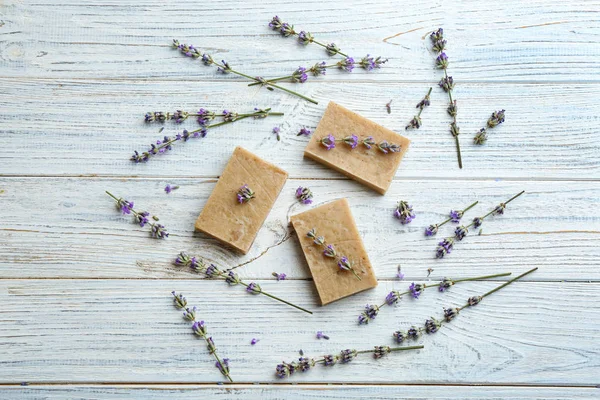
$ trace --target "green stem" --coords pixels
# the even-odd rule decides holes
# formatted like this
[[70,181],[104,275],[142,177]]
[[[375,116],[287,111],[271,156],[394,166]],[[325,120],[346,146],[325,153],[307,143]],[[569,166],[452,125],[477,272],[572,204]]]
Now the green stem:
[[478,201],[475,202],[463,210],[462,211],[463,214],[467,212],[466,211],[470,210],[473,207],[478,204]]
[[449,218],[436,226],[438,226],[438,228],[442,226],[448,222],[452,220],[452,218]]
[[[525,193],[525,191],[521,191],[521,192],[514,196],[510,198],[510,199],[503,203],[505,205],[512,201],[524,193]],[[496,209],[496,207],[490,211],[482,217],[481,216],[481,220],[483,220],[492,214]],[[467,229],[473,225],[474,225],[474,221],[467,226],[466,227]]]
[[[269,79],[265,80],[270,83],[271,82],[279,81],[283,80],[290,79],[294,76],[293,75],[290,75],[281,77]],[[337,64],[333,64],[331,65],[326,65],[322,68],[328,69],[329,68],[337,67]],[[260,82],[255,82],[253,83],[247,85],[249,86],[254,86],[260,84]]]
[[[424,99],[428,98],[430,95],[432,91],[432,87],[430,87],[428,92]],[[421,117],[420,116],[422,112],[425,107],[421,107],[418,112],[417,117]]]
[[[224,373],[223,373],[224,370],[225,372],[224,366],[216,352],[216,350],[212,352],[212,354],[215,358],[221,367],[220,370],[222,373],[222,374],[226,376],[231,383],[233,383],[233,381],[228,372]],[[208,346],[209,344],[209,342],[207,336],[204,334],[202,334],[202,337],[205,341]]]
[[457,152],[458,162],[459,168],[463,169],[462,168],[462,159],[460,145],[459,141],[458,136],[454,136],[456,144],[456,148]]

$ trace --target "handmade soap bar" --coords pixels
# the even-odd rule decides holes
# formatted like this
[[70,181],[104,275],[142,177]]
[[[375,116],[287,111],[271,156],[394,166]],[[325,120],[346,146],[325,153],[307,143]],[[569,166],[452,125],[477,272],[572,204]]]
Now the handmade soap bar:
[[[304,156],[312,159],[338,171],[382,194],[386,192],[390,185],[402,159],[409,146],[410,141],[406,138],[363,117],[333,102],[330,102],[311,139],[304,151]],[[370,150],[362,144],[353,149],[345,143],[337,142],[335,149],[327,150],[319,141],[330,134],[339,139],[354,134],[361,138],[371,136],[376,143],[383,141],[401,146],[401,151],[384,154],[374,145]]]
[[[224,171],[195,224],[195,228],[231,246],[245,254],[248,252],[257,234],[284,185],[288,175],[285,171],[263,160],[241,147],[236,147]],[[255,193],[255,197],[246,203],[240,204],[237,198],[237,194],[242,185],[246,185]]]
[[[296,232],[317,289],[322,306],[342,298],[377,286],[377,281],[372,267],[358,231],[346,199],[340,199],[291,217],[291,222]],[[338,267],[336,259],[327,257],[323,254],[324,246],[316,245],[313,240],[306,235],[311,229],[315,229],[316,235],[324,238],[326,244],[332,244],[338,257],[346,256],[360,279],[359,281],[351,271],[342,270]]]

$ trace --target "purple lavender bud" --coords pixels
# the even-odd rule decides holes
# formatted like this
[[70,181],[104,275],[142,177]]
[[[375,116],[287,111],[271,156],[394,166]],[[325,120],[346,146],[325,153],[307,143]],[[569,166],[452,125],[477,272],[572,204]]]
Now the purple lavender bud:
[[200,336],[204,336],[207,332],[204,322],[205,321],[197,321],[192,325],[192,329],[194,333]]
[[335,145],[336,141],[334,136],[330,134],[327,136],[326,136],[319,140],[319,141],[326,149],[328,151],[335,148]]
[[206,269],[205,272],[204,272],[207,277],[212,278],[221,274],[221,272],[214,264],[210,264]]
[[449,215],[453,223],[459,223],[463,215],[463,211],[457,211],[451,210]]
[[246,291],[251,294],[260,294],[262,291],[260,285],[254,282],[252,282],[246,287]]
[[223,110],[223,118],[225,122],[232,122],[238,119],[238,113],[227,111],[229,110]]
[[329,340],[329,336],[325,335],[322,331],[317,331],[316,335],[317,339],[324,339]]
[[310,68],[309,71],[310,72],[315,76],[324,75],[326,74],[326,63],[324,62],[320,62],[322,63],[317,63]]
[[455,117],[457,114],[457,102],[455,99],[452,103],[451,102],[447,108],[447,112],[450,116]]
[[457,308],[447,308],[449,309],[444,308],[444,317],[447,322],[449,322],[453,320],[459,313],[460,310]]
[[401,344],[407,340],[408,338],[408,336],[406,332],[402,331],[397,331],[393,333],[393,337],[394,337],[397,343]]
[[483,298],[481,297],[483,296],[474,296],[470,298],[469,297],[468,302],[469,306],[474,306],[480,303]]
[[353,134],[352,135],[344,137],[342,140],[343,142],[351,147],[351,149],[353,149],[357,147],[359,140],[357,135]]
[[324,251],[323,252],[324,256],[332,258],[335,258],[336,256],[336,252],[332,244],[326,246]]
[[[506,207],[505,203],[501,203],[493,210],[493,214],[498,215],[503,215]],[[133,203],[131,203],[131,207],[133,207]]]
[[391,352],[391,350],[389,346],[375,346],[374,353],[373,351],[374,358],[378,359],[383,357]]
[[251,345],[255,345],[259,340],[260,339],[253,338],[250,343]]
[[433,43],[432,49],[437,53],[443,52],[446,46],[447,42],[447,41],[443,39],[442,39]]
[[389,60],[387,59],[383,59],[381,58],[383,57],[379,56],[375,58],[374,62],[374,66],[375,68],[379,68]]
[[455,236],[457,240],[461,241],[468,233],[468,229],[464,226],[460,226],[455,229]]
[[373,58],[368,54],[360,60],[359,65],[363,68],[368,71],[370,71],[376,68],[377,67]]
[[231,285],[236,285],[240,283],[241,281],[239,277],[235,272],[230,270],[227,274],[226,278],[225,279],[226,282]]
[[455,282],[448,278],[444,278],[438,287],[438,289],[440,292],[444,292],[452,286],[453,286]]
[[153,122],[155,121],[154,114],[151,112],[147,112],[144,118],[145,122]]
[[405,201],[400,201],[397,206],[394,212],[394,216],[399,219],[402,224],[407,224],[411,222],[415,218],[415,214],[411,205],[410,205]]
[[443,30],[444,29],[440,28],[439,29],[431,33],[430,36],[431,41],[435,43],[436,42],[443,39]]
[[303,83],[307,81],[308,76],[306,73],[306,68],[302,67],[300,67],[295,71],[293,72],[291,78],[292,82],[298,82]]
[[333,56],[338,54],[340,50],[340,49],[335,43],[331,43],[326,45],[326,51],[328,55]]
[[411,128],[418,129],[422,126],[422,121],[419,115],[415,115],[411,120],[407,126],[406,125],[405,130],[407,130]]
[[448,58],[446,54],[443,52],[441,53],[440,53],[436,59],[436,66],[440,69],[446,69],[449,64]]
[[354,68],[355,64],[355,62],[353,58],[352,57],[348,57],[343,60],[338,62],[337,64],[339,68],[344,70],[348,72],[352,72]]
[[150,214],[146,211],[139,213],[136,215],[136,219],[138,220],[140,227],[144,227],[145,225],[149,223],[149,221],[148,217]]
[[499,111],[494,111],[491,116],[488,120],[486,125],[490,128],[492,128],[504,122],[505,120],[505,110],[503,109]]
[[224,358],[222,361],[222,362],[217,361],[216,360],[215,365],[220,371],[224,376],[228,376],[230,371],[229,364],[229,360],[228,358]]
[[398,265],[396,277],[397,278],[400,280],[403,280],[405,276],[401,271],[401,267],[399,266]]
[[386,297],[385,302],[386,300],[386,304],[391,305],[392,305],[398,302],[400,298],[397,291],[391,291]]
[[421,334],[421,330],[414,326],[413,326],[407,330],[407,336],[412,339],[415,340],[419,338]]
[[339,266],[340,270],[347,271],[352,270],[352,267],[350,262],[347,257],[343,256],[339,258],[338,264],[338,268]]
[[369,136],[365,138],[360,142],[368,149],[371,149],[372,147],[375,143],[374,138],[371,136]]
[[323,365],[326,366],[332,366],[336,364],[337,362],[337,357],[336,357],[332,355],[327,355],[323,356]]
[[390,152],[394,153],[397,152],[401,151],[401,147],[400,145],[392,144],[394,143],[391,144],[384,140],[385,141],[380,142],[378,145],[379,150],[383,152],[384,154],[388,154]]
[[304,45],[308,45],[309,43],[313,42],[314,38],[312,34],[309,32],[301,31],[300,33],[299,31],[298,38],[299,42]]
[[204,267],[204,262],[203,264],[202,260],[198,260],[196,257],[192,257],[189,261],[189,266],[191,269],[196,270],[200,269],[200,267]]
[[124,199],[119,199],[116,204],[117,208],[125,215],[125,214],[129,215],[132,211],[134,206],[134,202],[130,202]]
[[286,378],[293,374],[295,370],[295,369],[294,365],[285,362],[276,366],[276,376],[279,378]]
[[312,131],[308,129],[303,127],[303,129],[302,127],[297,135],[298,136],[310,136],[312,133]]
[[196,312],[197,308],[194,306],[192,309],[188,308],[183,312],[183,317],[187,320],[191,321],[195,321],[196,316]]
[[282,36],[287,37],[288,37],[297,33],[293,30],[293,25],[291,25],[287,23],[282,23],[280,29],[279,29]]
[[312,203],[313,194],[309,188],[301,187],[297,187],[295,195],[296,197],[300,203],[307,205]]
[[202,62],[207,66],[209,66],[213,64],[214,62],[213,58],[208,54],[204,53],[203,55],[202,53]]
[[298,363],[296,367],[296,369],[302,372],[305,372],[315,365],[315,361],[306,357],[300,357]]
[[307,233],[307,237],[312,238],[310,239],[315,239],[316,237],[316,232],[315,228],[313,228]]
[[457,137],[460,133],[460,129],[455,122],[452,122],[450,125],[450,131],[453,136]]
[[454,86],[453,78],[450,76],[446,77],[445,77],[440,80],[439,85],[445,92],[449,92],[449,91],[453,90]]
[[280,133],[280,128],[278,127],[274,127],[272,131],[272,133],[276,134],[276,137],[279,142],[281,140]]
[[169,184],[168,183],[164,189],[167,194],[169,194],[173,191],[178,189],[180,187],[178,186],[172,186]]
[[230,65],[224,60],[221,61],[222,65],[220,66],[218,66],[217,71],[222,73],[224,74],[228,73],[231,69]]
[[164,226],[160,224],[152,224],[151,231],[151,236],[154,238],[159,239],[163,239],[169,236]]
[[437,224],[433,224],[426,228],[425,232],[425,236],[433,236],[437,234],[438,230],[438,226]]
[[275,30],[279,30],[281,27],[282,23],[281,19],[277,16],[276,16],[272,18],[271,23],[270,21],[268,25],[271,29]]
[[454,243],[454,239],[450,238],[446,238],[439,242],[438,247],[436,253],[436,258],[442,258],[447,254],[451,253]]
[[173,112],[172,119],[177,123],[181,123],[186,119],[188,118],[188,113],[185,112],[181,110],[177,110],[174,114]]
[[177,294],[174,290],[170,293],[173,295],[174,299],[174,303],[177,308],[182,308],[186,307],[187,303],[187,301],[185,297],[181,294]]
[[347,349],[340,352],[340,362],[343,363],[347,363],[353,360],[358,354],[356,350]]
[[441,322],[433,318],[430,319],[426,320],[425,325],[425,329],[426,333],[431,334],[437,332],[441,326]]
[[488,135],[487,136],[487,131],[485,128],[481,128],[479,132],[475,135],[474,139],[474,143],[478,145],[482,145],[483,144],[487,141]]
[[213,337],[207,337],[209,338],[205,338],[205,339],[207,343],[207,348],[210,354],[214,354],[216,351],[216,347],[213,339],[211,338]]
[[482,225],[483,221],[483,219],[479,217],[477,217],[472,220],[474,228],[478,228]]
[[319,236],[315,238],[314,241],[315,244],[320,246],[324,244],[325,240],[326,239],[322,236]]
[[281,281],[286,279],[287,275],[285,273],[281,273],[273,272],[272,274],[275,278],[276,276],[277,281]]
[[255,198],[255,193],[249,188],[247,184],[244,184],[238,191],[236,195],[237,197],[237,201],[241,204],[243,204],[247,203],[254,198]]
[[413,281],[409,287],[409,292],[410,290],[412,296],[414,299],[418,299],[421,294],[424,290],[425,289],[425,285],[423,284],[415,284]]

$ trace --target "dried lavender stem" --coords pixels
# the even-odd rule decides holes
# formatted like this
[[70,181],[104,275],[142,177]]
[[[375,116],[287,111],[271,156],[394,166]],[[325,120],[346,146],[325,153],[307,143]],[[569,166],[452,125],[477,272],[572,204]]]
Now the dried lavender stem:
[[[294,304],[275,296],[263,291],[262,292],[262,288],[260,293],[266,296],[283,303],[310,314],[314,313],[310,311]],[[239,282],[244,286],[248,287],[249,285],[243,282]]]
[[[496,292],[523,277],[537,270],[539,268],[537,267],[534,268],[518,276],[491,290],[480,296],[482,298],[484,298]],[[465,308],[470,306],[468,303],[458,309],[461,310]]]
[[[294,77],[293,75],[287,75],[289,76],[285,76],[269,79],[267,79],[266,82],[274,82],[283,80],[290,79]],[[333,68],[338,66],[337,64],[333,64],[331,65],[327,65],[322,68]],[[250,86],[254,86],[262,83],[258,82],[255,82],[247,85]],[[307,70],[311,67],[305,69],[307,69]]]
[[[463,215],[465,213],[473,207],[478,204],[478,201],[476,201],[463,210],[462,211]],[[453,219],[452,217],[451,217],[439,224],[436,225],[439,227],[441,227],[442,226]]]
[[[322,47],[327,49],[328,47],[328,46],[317,41],[313,39],[309,42],[314,43]],[[336,53],[344,57],[345,58],[349,57],[348,55],[344,53],[339,50],[337,50]],[[293,33],[295,36],[299,36],[299,33],[298,33],[294,31]]]
[[[521,191],[521,192],[511,198],[505,202],[502,203],[505,204],[505,205],[509,203],[524,193],[525,193],[525,191]],[[496,211],[496,208],[493,209],[482,217],[481,216],[481,220],[483,220],[490,215]],[[474,221],[465,227],[467,228],[467,229],[474,225],[475,222]]]
[[[420,108],[417,114],[417,117],[421,117],[420,116],[422,112],[425,107],[420,107]],[[432,91],[432,87],[430,87],[426,96],[425,97],[425,98],[429,97]]]
[[[215,358],[221,367],[220,369],[223,375],[225,375],[230,382],[233,383],[233,381],[226,369],[225,369],[223,364],[216,352],[215,350],[212,354]],[[210,346],[210,341],[209,343],[208,338],[205,333],[201,333],[201,337],[204,339],[208,346],[209,344]]]
[[[462,159],[460,145],[458,137],[458,135],[454,135],[456,146],[458,161],[459,168],[462,169]],[[451,105],[453,104],[453,100],[451,92],[453,90],[448,90],[449,104]],[[448,75],[445,67],[444,70],[445,78],[448,79]],[[456,126],[457,121],[456,119],[456,115],[453,116],[453,121]]]

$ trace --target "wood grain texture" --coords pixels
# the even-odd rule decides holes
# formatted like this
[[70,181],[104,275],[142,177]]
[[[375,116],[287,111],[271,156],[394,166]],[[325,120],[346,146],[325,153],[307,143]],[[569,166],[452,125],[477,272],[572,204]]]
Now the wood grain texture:
[[[320,308],[312,295],[312,283],[305,281],[258,281],[265,291],[285,294],[286,299],[312,309],[315,315],[307,315],[264,297],[253,297],[240,287],[227,287],[223,282],[186,280],[131,281],[115,280],[1,280],[0,285],[1,314],[0,341],[5,360],[0,375],[0,383],[39,382],[73,383],[82,382],[174,382],[205,383],[219,381],[221,377],[203,343],[197,339],[172,302],[170,291],[177,290],[187,295],[189,303],[198,305],[200,318],[205,320],[221,356],[231,358],[232,377],[236,383],[280,382],[274,375],[275,364],[296,359],[301,348],[307,356],[316,356],[350,347],[360,349],[383,344],[392,345],[392,331],[421,323],[432,315],[440,317],[443,307],[464,304],[467,298],[498,286],[497,282],[463,282],[442,295],[432,289],[416,301],[408,300],[394,309],[383,310],[371,326],[357,326],[357,314],[370,297],[383,298],[393,285],[381,283],[378,288]],[[375,362],[368,356],[358,358],[351,363],[330,368],[317,368],[304,374],[298,374],[282,383],[315,382],[464,384],[512,383],[578,385],[597,385],[600,372],[600,347],[594,322],[600,319],[600,291],[597,283],[552,283],[518,282],[488,298],[474,309],[463,310],[458,318],[434,335],[423,338],[424,349],[397,353]],[[331,340],[316,340],[316,330],[325,330]],[[261,339],[255,346],[249,345],[252,338]]]
[[[396,174],[396,178],[441,178],[600,179],[600,166],[598,132],[600,103],[595,101],[600,85],[592,84],[545,85],[535,84],[459,84],[455,94],[460,103],[459,124],[463,133],[460,137],[465,169],[459,170],[452,136],[449,132],[449,119],[445,111],[447,100],[440,88],[435,88],[431,106],[422,113],[423,127],[417,131],[405,131],[404,127],[414,114],[415,106],[433,82],[416,84],[391,84],[386,82],[337,84],[330,82],[308,87],[308,93],[322,102],[316,106],[289,96],[250,89],[239,83],[199,82],[192,85],[175,85],[171,82],[113,82],[0,79],[0,108],[6,110],[0,116],[5,143],[0,154],[0,175],[71,175],[217,177],[237,144],[283,168],[294,178],[346,178],[342,175],[302,157],[308,138],[295,136],[301,127],[316,127],[330,99],[408,137],[412,143]],[[167,123],[159,134],[160,124],[145,124],[142,119],[146,111],[196,110],[199,106],[219,111],[225,108],[244,112],[252,110],[256,105],[285,113],[284,117],[270,117],[265,120],[246,120],[211,130],[206,138],[175,145],[169,153],[143,164],[134,164],[129,159],[135,150],[144,151],[158,139],[198,127],[192,119],[181,125]],[[507,108],[507,121],[491,131],[487,145],[478,146],[473,143],[474,134],[484,125],[491,111]],[[274,126],[282,126],[282,141],[278,142],[272,132]],[[387,114],[384,104],[394,98],[392,115]]]
[[213,68],[206,68],[184,59],[168,47],[173,37],[190,42],[211,53],[219,60],[223,58],[251,75],[280,76],[292,71],[300,65],[312,64],[327,58],[323,49],[315,45],[303,48],[290,38],[284,39],[267,28],[268,21],[276,14],[300,29],[312,31],[318,39],[326,43],[333,41],[357,58],[369,53],[390,58],[388,66],[375,74],[331,72],[326,80],[404,80],[436,81],[437,74],[432,69],[432,55],[427,52],[427,34],[440,26],[445,27],[452,72],[459,83],[469,80],[511,80],[598,81],[600,77],[600,45],[597,38],[600,21],[600,2],[593,0],[562,1],[552,0],[485,2],[474,0],[447,2],[440,1],[403,3],[353,0],[328,2],[326,6],[315,0],[300,3],[230,1],[226,4],[152,0],[141,3],[134,0],[103,2],[102,7],[71,0],[58,3],[46,0],[35,3],[7,0],[3,8],[0,49],[0,76],[68,78],[122,78],[186,80],[221,80]]
[[[0,220],[3,224],[0,228],[0,278],[154,278],[189,279],[195,274],[170,264],[181,250],[204,257],[220,265],[229,267],[253,260],[269,248],[265,255],[238,269],[243,276],[270,280],[272,271],[287,273],[291,279],[305,279],[310,276],[296,236],[280,244],[292,230],[288,223],[289,216],[341,197],[346,196],[378,279],[393,280],[399,263],[408,279],[423,279],[429,267],[434,268],[434,276],[475,276],[515,270],[523,266],[541,267],[532,280],[600,280],[599,258],[600,218],[596,215],[600,200],[600,189],[595,182],[469,181],[410,180],[394,182],[387,196],[381,196],[352,181],[288,180],[249,254],[243,257],[206,236],[194,232],[194,222],[215,185],[215,180],[192,179],[2,178],[0,182]],[[480,203],[464,217],[467,222],[522,190],[526,190],[525,194],[510,204],[504,216],[491,218],[482,225],[482,236],[477,230],[456,246],[455,251],[442,260],[434,259],[437,242],[452,232],[454,225],[445,225],[436,238],[426,238],[423,231],[429,224],[441,222],[452,208],[461,209],[478,199]],[[161,241],[149,239],[148,230],[138,227],[130,217],[121,216],[104,189],[134,201],[136,205],[159,216],[171,233],[169,238]],[[407,200],[415,207],[417,217],[410,225],[402,225],[391,215],[399,198]],[[304,206],[295,201],[294,192],[299,185],[309,185],[315,196],[313,206]],[[180,185],[180,189],[168,195],[162,190],[167,183]]]
[[299,385],[292,387],[281,386],[229,385],[223,389],[214,386],[174,385],[157,385],[150,388],[130,385],[86,386],[41,386],[29,387],[0,387],[0,394],[16,400],[36,400],[41,398],[54,400],[78,398],[109,400],[136,397],[150,400],[167,398],[188,399],[208,398],[217,400],[246,399],[278,400],[292,398],[328,400],[341,399],[360,399],[389,400],[401,398],[415,400],[419,399],[486,400],[498,399],[509,400],[572,400],[595,399],[599,393],[597,388],[577,388],[501,387],[479,386],[471,387],[449,386],[405,386],[397,385],[383,386]]

